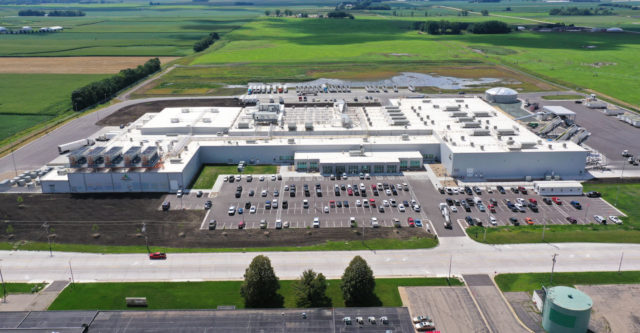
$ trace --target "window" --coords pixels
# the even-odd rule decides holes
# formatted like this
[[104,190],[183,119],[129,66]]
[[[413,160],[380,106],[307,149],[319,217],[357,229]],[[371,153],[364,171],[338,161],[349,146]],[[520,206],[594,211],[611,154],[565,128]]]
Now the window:
[[416,160],[411,160],[410,163],[410,168],[412,169],[416,169],[420,168],[420,161]]
[[384,172],[384,165],[374,165],[374,173],[379,174],[385,173]]
[[408,161],[404,160],[401,160],[400,163],[400,170],[406,170],[408,166]]
[[397,166],[395,165],[387,165],[387,173],[396,173],[397,171]]
[[322,170],[324,174],[332,174],[333,172],[333,166],[323,166]]
[[366,173],[370,173],[370,166],[368,165],[363,165],[361,169],[361,172]]
[[341,174],[345,172],[345,166],[341,165],[337,165],[339,166],[336,166],[336,174]]
[[314,171],[318,170],[318,162],[310,162],[309,164],[309,168],[310,170],[314,170]]
[[307,168],[307,162],[298,162],[297,165],[297,169],[300,170],[306,170]]
[[350,171],[347,173],[352,174],[357,174],[359,171],[359,166],[357,165],[350,165],[348,169]]

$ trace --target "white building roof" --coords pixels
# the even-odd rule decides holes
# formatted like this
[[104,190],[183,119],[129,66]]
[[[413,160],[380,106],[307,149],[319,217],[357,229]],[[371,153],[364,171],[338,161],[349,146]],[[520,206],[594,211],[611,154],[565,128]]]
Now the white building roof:
[[215,134],[218,132],[225,131],[232,126],[241,109],[238,107],[186,107],[184,108],[165,108],[160,113],[144,115],[148,121],[145,121],[141,128],[142,134],[163,135],[175,133],[182,134],[196,134],[200,133]]
[[339,163],[350,164],[358,164],[393,163],[398,163],[400,159],[415,159],[422,160],[422,155],[417,151],[374,152],[366,152],[362,155],[353,156],[348,152],[296,152],[294,156],[294,160],[313,160],[318,159],[321,164],[335,164]]
[[543,106],[543,110],[550,112],[558,116],[575,116],[575,112],[572,111],[562,106]]
[[494,95],[507,95],[511,96],[519,94],[514,90],[509,88],[503,87],[495,87],[487,90],[486,91],[487,94]]

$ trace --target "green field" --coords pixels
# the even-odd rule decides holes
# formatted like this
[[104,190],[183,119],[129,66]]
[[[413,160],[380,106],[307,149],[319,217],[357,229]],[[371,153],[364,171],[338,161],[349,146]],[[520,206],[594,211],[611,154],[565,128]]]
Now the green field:
[[[14,29],[27,25],[37,27],[59,25],[66,29],[60,33],[0,35],[0,56],[185,56],[193,53],[192,47],[194,43],[205,35],[214,31],[224,34],[255,17],[259,12],[253,9],[243,8],[188,6],[180,7],[150,6],[146,3],[128,3],[126,4],[98,4],[69,7],[73,9],[80,9],[86,13],[85,17],[22,17],[16,16],[18,10],[26,7],[20,6],[2,6],[0,12],[6,15],[0,18],[0,26]],[[68,5],[48,5],[42,9],[69,9]],[[29,6],[26,8],[36,8],[39,6]]]
[[51,120],[57,117],[71,113],[71,92],[75,89],[93,81],[106,77],[106,75],[62,74],[0,74],[0,146],[13,136],[26,130],[39,123]]
[[550,95],[542,96],[543,99],[548,100],[579,100],[584,98],[584,96],[580,95],[572,94],[569,94],[565,95]]
[[[107,310],[127,309],[124,301],[125,297],[147,297],[149,305],[148,309],[214,309],[220,305],[233,305],[237,308],[244,308],[244,302],[240,295],[241,281],[218,281],[214,282],[153,282],[131,283],[80,283],[67,287],[50,306],[48,310],[92,310],[96,309]],[[402,278],[400,279],[376,279],[376,285],[375,292],[381,302],[382,306],[397,307],[402,305],[397,286],[432,286],[463,285],[459,280],[453,279],[449,281],[445,278]],[[344,302],[340,288],[340,280],[328,280],[327,294],[331,298],[333,307],[344,307]],[[289,280],[282,280],[280,294],[284,296],[284,305],[288,308],[295,308],[295,302],[293,285],[295,281]]]
[[[163,251],[169,253],[225,252],[243,252],[296,251],[347,251],[368,250],[401,249],[419,249],[432,248],[438,245],[438,241],[430,237],[416,237],[409,239],[370,239],[363,241],[327,241],[321,244],[305,246],[289,246],[267,247],[243,248],[176,248],[157,246],[152,246],[151,251]],[[110,246],[78,244],[59,244],[57,243],[53,245],[53,251],[72,252],[99,253],[147,253],[147,248],[144,246]],[[39,242],[0,242],[0,250],[49,251],[49,243]]]
[[[206,165],[202,167],[199,175],[194,182],[191,188],[196,189],[211,189],[220,174],[231,174],[235,175],[240,173],[237,170],[237,165]],[[242,173],[246,175],[253,174],[260,174],[269,175],[277,173],[277,166],[273,165],[247,165]]]
[[[553,278],[553,285],[571,286],[578,285],[605,284],[635,284],[640,283],[640,271],[623,271],[619,272],[568,272],[554,273]],[[550,273],[521,273],[519,274],[500,274],[495,277],[496,283],[503,292],[516,292],[523,291],[530,292],[543,286],[550,287]]]
[[[542,225],[526,226],[505,226],[488,228],[478,227],[471,227],[467,229],[468,235],[474,240],[490,244],[498,244],[556,242],[600,242],[623,243],[640,243],[640,208],[637,204],[637,199],[640,195],[640,183],[620,184],[598,184],[584,183],[584,191],[600,191],[605,199],[629,216],[620,218],[624,221],[622,225],[601,225],[597,224],[581,225],[548,225],[545,234],[544,242],[542,238]],[[484,234],[486,229],[486,240]]]

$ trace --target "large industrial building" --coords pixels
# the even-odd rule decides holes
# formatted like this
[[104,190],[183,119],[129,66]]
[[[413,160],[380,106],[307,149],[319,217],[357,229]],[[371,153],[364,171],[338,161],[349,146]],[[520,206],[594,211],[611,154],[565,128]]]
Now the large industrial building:
[[148,113],[118,132],[112,139],[73,151],[51,162],[56,168],[41,178],[43,192],[171,192],[188,186],[203,164],[235,163],[293,165],[298,173],[317,172],[324,174],[348,173],[395,174],[409,170],[424,170],[424,163],[442,163],[450,176],[462,179],[491,180],[575,179],[584,177],[587,150],[570,141],[549,141],[542,139],[481,99],[475,98],[393,99],[385,106],[350,106],[341,101],[329,106],[309,106],[304,104],[286,107],[282,104],[270,103],[244,107],[206,107],[168,108],[158,113]]

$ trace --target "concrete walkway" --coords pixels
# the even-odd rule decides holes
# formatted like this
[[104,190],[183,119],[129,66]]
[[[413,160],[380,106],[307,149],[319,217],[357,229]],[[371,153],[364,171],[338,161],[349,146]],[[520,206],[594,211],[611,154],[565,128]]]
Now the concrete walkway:
[[7,296],[7,303],[0,303],[0,311],[46,311],[57,297],[69,284],[69,282],[65,280],[58,280],[60,281],[55,281],[50,284],[43,290],[38,293],[30,294],[12,294]]

